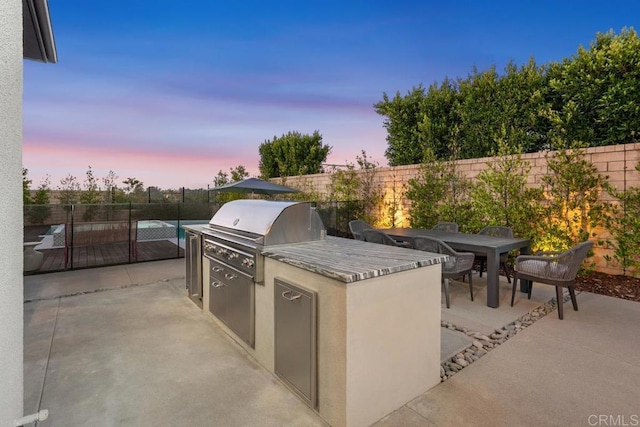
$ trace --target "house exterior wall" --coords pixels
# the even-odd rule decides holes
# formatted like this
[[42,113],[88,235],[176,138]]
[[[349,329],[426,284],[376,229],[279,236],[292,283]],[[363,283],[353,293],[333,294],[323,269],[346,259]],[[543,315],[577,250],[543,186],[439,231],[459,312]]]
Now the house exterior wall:
[[23,416],[23,257],[22,233],[23,223],[21,186],[22,176],[22,117],[23,63],[22,2],[18,0],[5,0],[0,2],[0,146],[2,151],[0,158],[0,237],[0,300],[0,397],[0,426],[14,426],[14,420]]
[[[594,164],[600,173],[608,177],[608,182],[619,190],[640,186],[640,173],[635,170],[635,166],[640,160],[640,143],[633,143],[611,146],[593,147],[586,149],[586,159]],[[408,214],[411,201],[405,197],[408,179],[419,177],[420,165],[407,165],[392,167],[379,167],[376,177],[377,183],[384,191],[386,195],[385,203],[392,202],[394,191],[399,204],[403,208],[396,218],[400,220],[399,226],[409,226]],[[314,191],[326,197],[329,193],[330,179],[330,174],[316,174],[286,178],[285,185],[300,189],[307,192]],[[528,186],[535,187],[542,185],[542,178],[547,172],[547,165],[546,156],[553,153],[538,152],[522,154],[522,159],[530,163],[531,169],[529,173]],[[596,270],[611,274],[622,274],[623,270],[612,261],[607,261],[605,257],[613,255],[613,249],[607,248],[595,247],[593,260],[596,264]],[[472,180],[493,160],[490,156],[485,158],[467,159],[457,161],[458,170]],[[604,229],[599,238],[611,238]],[[603,194],[601,199],[609,201],[612,197],[607,194]],[[282,183],[279,178],[272,181]]]

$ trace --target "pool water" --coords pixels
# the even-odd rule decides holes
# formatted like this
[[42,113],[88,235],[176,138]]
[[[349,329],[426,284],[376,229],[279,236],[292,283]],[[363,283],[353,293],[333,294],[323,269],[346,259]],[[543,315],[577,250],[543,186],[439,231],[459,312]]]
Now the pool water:
[[[172,225],[177,227],[178,227],[178,231],[178,236],[179,240],[185,240],[185,232],[184,228],[181,227],[184,225],[189,225],[206,224],[210,221],[208,220],[187,220],[183,221],[164,221],[165,223],[172,224]],[[179,228],[178,226],[178,222],[179,224]]]

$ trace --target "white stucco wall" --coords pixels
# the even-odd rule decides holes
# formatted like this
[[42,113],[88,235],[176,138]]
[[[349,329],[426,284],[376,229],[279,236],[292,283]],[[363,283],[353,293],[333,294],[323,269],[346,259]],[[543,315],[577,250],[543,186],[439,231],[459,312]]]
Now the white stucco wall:
[[0,270],[0,426],[13,426],[15,419],[23,416],[23,308],[22,241],[23,225],[21,188],[22,148],[22,117],[23,73],[22,32],[22,0],[1,0],[0,5],[0,177]]

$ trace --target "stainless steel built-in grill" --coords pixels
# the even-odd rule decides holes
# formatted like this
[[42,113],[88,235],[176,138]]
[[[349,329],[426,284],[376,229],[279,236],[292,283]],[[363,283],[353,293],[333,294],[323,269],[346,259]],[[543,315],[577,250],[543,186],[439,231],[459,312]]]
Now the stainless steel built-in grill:
[[249,345],[254,346],[254,283],[264,284],[264,259],[260,252],[266,246],[324,239],[326,232],[320,217],[310,203],[255,200],[238,200],[224,204],[203,229],[203,254],[210,260],[209,283],[209,310]]

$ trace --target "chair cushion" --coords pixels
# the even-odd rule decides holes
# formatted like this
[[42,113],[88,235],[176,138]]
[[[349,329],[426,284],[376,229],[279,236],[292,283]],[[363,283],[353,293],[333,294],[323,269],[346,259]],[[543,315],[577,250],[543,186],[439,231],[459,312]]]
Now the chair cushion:
[[547,262],[539,260],[525,260],[517,264],[518,271],[529,275],[541,277],[546,277],[554,279],[561,279],[565,278],[569,271],[569,266],[555,262]]

